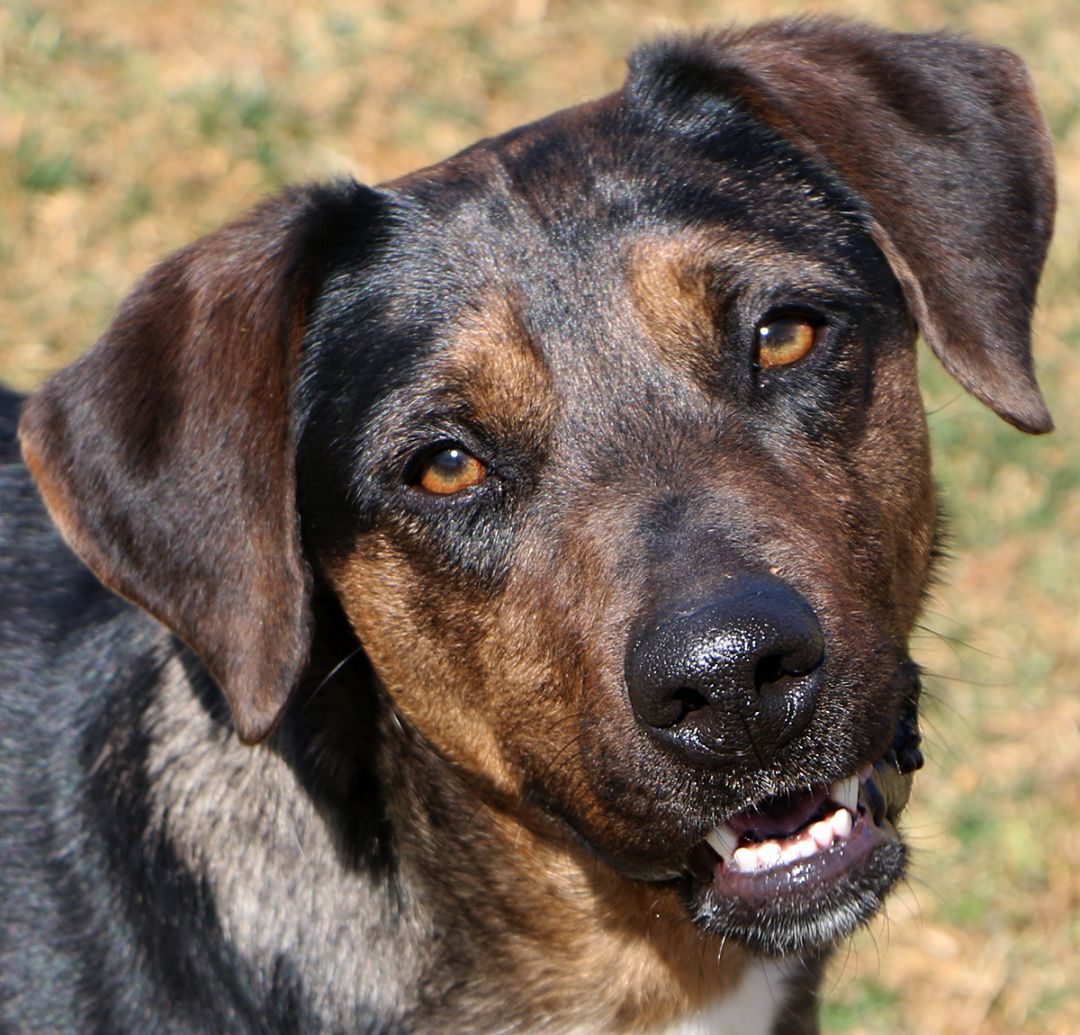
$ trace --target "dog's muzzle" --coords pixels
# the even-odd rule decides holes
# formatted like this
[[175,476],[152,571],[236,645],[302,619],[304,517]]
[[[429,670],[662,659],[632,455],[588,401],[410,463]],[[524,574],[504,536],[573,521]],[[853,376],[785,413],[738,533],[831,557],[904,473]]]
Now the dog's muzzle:
[[762,766],[807,727],[813,714],[825,651],[825,639],[810,602],[783,581],[770,575],[735,576],[709,601],[651,616],[633,640],[626,661],[626,681],[633,712],[648,734],[695,764],[727,764],[750,761]]
[[[764,952],[782,954],[827,944],[847,934],[877,910],[885,893],[903,873],[907,852],[894,827],[909,798],[913,772],[922,765],[917,724],[917,674],[913,665],[899,667],[894,692],[900,697],[901,713],[892,744],[883,757],[831,782],[789,787],[732,812],[703,837],[684,862],[690,875],[693,912],[705,926]],[[756,574],[731,577],[709,599],[647,617],[631,639],[626,662],[627,689],[634,714],[651,739],[685,763],[706,770],[760,771],[782,757],[783,750],[809,727],[828,668],[825,635],[810,603],[792,587],[774,576]]]

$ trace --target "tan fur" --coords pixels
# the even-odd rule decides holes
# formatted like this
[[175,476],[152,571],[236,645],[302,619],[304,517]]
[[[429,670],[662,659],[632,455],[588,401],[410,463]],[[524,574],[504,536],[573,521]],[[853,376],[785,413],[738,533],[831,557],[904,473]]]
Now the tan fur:
[[511,435],[525,430],[532,436],[542,435],[550,423],[554,402],[550,377],[541,353],[534,345],[520,313],[518,299],[499,290],[493,291],[468,309],[466,315],[452,331],[449,345],[436,363],[431,377],[450,395],[468,400],[474,421],[500,434]]
[[641,323],[659,354],[676,369],[701,374],[707,344],[716,334],[716,308],[709,298],[709,271],[701,248],[709,246],[700,235],[683,235],[635,240],[626,255],[627,284]]
[[564,1025],[592,1017],[582,1030],[601,1032],[646,1032],[700,1010],[738,985],[746,963],[746,954],[735,945],[721,948],[685,923],[685,909],[674,890],[629,882],[583,853],[536,832],[510,812],[492,812],[493,834],[505,847],[501,857],[510,871],[519,871],[514,883],[519,890],[515,912],[528,916],[532,924],[518,944],[517,967],[524,987],[544,989],[537,1001],[542,1017],[565,1017]]

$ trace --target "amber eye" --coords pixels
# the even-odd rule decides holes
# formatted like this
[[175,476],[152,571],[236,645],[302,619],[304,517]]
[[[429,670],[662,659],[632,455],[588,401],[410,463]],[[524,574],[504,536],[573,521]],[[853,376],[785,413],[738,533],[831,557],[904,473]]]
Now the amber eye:
[[767,369],[789,365],[805,357],[816,344],[819,327],[808,320],[795,317],[782,317],[765,321],[758,326],[756,340],[758,366]]
[[452,445],[437,451],[428,458],[419,472],[418,485],[430,494],[447,495],[457,493],[482,483],[487,475],[487,470],[483,463],[464,449]]

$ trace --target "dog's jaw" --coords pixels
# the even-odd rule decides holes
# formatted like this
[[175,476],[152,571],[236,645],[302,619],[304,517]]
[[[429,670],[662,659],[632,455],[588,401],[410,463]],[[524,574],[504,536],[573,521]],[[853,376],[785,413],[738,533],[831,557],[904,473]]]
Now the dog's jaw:
[[895,827],[911,793],[912,771],[921,760],[915,747],[900,762],[895,752],[856,775],[832,783],[772,797],[732,816],[713,830],[693,853],[691,903],[695,918],[702,927],[722,936],[732,936],[761,954],[780,956],[821,948],[849,935],[878,910],[885,895],[905,872],[907,851]]

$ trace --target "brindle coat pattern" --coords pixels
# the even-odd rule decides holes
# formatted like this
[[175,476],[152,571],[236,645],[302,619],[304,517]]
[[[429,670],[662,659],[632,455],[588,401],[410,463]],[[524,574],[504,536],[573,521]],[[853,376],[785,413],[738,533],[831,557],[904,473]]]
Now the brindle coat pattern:
[[[723,1000],[758,963],[744,945],[786,956],[775,973],[778,1030],[814,1029],[813,991],[823,951],[875,908],[904,865],[898,843],[854,880],[791,912],[709,904],[685,874],[688,857],[720,818],[786,788],[834,781],[883,756],[918,695],[907,643],[931,573],[937,516],[912,345],[917,327],[962,384],[1023,430],[1050,428],[1030,366],[1029,323],[1054,211],[1048,137],[1022,66],[1005,51],[943,36],[898,36],[840,22],[789,22],[655,45],[637,52],[623,91],[521,128],[376,190],[353,184],[295,189],[165,261],[136,288],[97,347],[28,402],[20,425],[25,460],[66,542],[102,582],[140,608],[106,594],[50,533],[18,467],[5,468],[3,639],[6,742],[3,814],[11,827],[0,1014],[16,1030],[650,1031]],[[699,765],[650,738],[626,702],[626,653],[654,614],[711,596],[734,575],[775,574],[810,601],[828,643],[818,693],[805,729],[765,754],[737,721],[725,727],[723,764]],[[822,312],[826,330],[814,352],[790,369],[756,369],[753,332],[764,315],[795,304]],[[489,466],[484,483],[454,497],[428,497],[413,485],[418,457],[445,440],[460,443]]]

